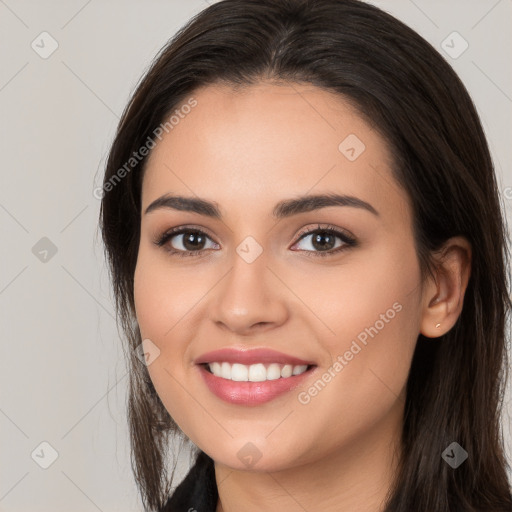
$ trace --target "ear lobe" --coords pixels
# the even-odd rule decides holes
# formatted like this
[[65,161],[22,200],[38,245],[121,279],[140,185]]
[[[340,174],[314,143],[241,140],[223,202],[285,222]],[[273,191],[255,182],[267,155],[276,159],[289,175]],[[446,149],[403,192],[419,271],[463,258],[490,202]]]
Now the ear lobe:
[[420,331],[423,336],[430,338],[436,338],[441,336],[447,332],[452,326],[447,324],[446,320],[449,316],[448,305],[447,300],[436,297],[431,300],[426,310],[423,315],[421,322],[421,327]]
[[440,254],[435,256],[436,260],[435,281],[431,277],[424,291],[424,304],[421,321],[420,333],[429,338],[438,338],[450,330],[456,322],[462,310],[464,296],[471,272],[471,246],[465,237],[453,237],[446,242]]

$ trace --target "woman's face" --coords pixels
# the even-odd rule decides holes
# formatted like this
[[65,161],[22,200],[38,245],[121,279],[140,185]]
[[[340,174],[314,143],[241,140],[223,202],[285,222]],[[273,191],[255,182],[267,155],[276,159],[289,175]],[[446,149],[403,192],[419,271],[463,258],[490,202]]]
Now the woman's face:
[[[150,354],[149,373],[163,404],[186,435],[217,462],[232,468],[274,471],[320,460],[336,453],[355,457],[378,450],[382,440],[398,434],[402,420],[405,386],[421,320],[421,296],[420,271],[413,241],[411,207],[407,197],[391,175],[392,157],[384,140],[340,97],[312,86],[260,84],[238,92],[226,86],[208,86],[192,94],[198,104],[178,119],[152,150],[143,181],[141,233],[134,288],[137,318],[146,349]],[[167,195],[211,202],[221,216],[208,215],[214,207],[193,211],[182,202],[154,202]],[[275,205],[324,194],[352,197],[336,202],[300,202],[296,207]],[[161,246],[155,243],[171,228],[187,227],[189,231],[166,238]],[[243,353],[257,349],[274,350],[285,356],[259,353],[252,359],[242,359]],[[299,361],[313,366],[303,374],[288,376],[291,372]],[[199,361],[216,363],[214,370],[225,377],[212,375]],[[235,349],[232,356],[207,354],[225,348]],[[323,231],[328,226],[342,235]],[[179,256],[188,250],[196,254]]]

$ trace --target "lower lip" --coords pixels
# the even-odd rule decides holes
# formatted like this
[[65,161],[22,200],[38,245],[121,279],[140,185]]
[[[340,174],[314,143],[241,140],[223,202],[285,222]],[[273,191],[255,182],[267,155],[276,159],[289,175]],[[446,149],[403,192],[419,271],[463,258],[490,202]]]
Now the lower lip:
[[216,376],[207,370],[204,365],[198,365],[201,374],[206,384],[212,393],[221,399],[229,403],[234,404],[250,406],[257,405],[268,402],[281,395],[292,390],[297,387],[312,374],[316,367],[315,365],[300,375],[259,382],[240,381],[234,381]]

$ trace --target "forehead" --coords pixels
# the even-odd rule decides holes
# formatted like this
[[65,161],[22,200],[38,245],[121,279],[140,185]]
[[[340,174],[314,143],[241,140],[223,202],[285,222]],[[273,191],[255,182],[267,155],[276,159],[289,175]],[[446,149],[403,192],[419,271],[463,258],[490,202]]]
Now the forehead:
[[407,208],[408,198],[391,174],[392,157],[385,140],[363,119],[349,102],[340,96],[311,85],[283,83],[261,83],[237,90],[227,85],[212,85],[195,90],[190,96],[198,103],[193,108],[184,110],[179,119],[157,143],[149,156],[143,183],[142,198],[143,209],[152,201],[164,194],[196,195],[217,202],[226,213],[230,208],[244,210],[251,204],[270,211],[279,199],[310,193],[333,192],[356,196],[371,203],[379,210]]

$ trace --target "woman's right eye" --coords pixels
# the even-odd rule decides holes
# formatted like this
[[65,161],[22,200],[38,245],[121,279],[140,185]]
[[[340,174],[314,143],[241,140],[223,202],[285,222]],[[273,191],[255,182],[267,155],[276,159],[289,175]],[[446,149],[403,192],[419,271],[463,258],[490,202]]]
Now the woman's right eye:
[[[170,253],[179,256],[198,256],[202,254],[204,250],[204,244],[207,239],[211,241],[210,237],[205,233],[199,229],[185,228],[176,228],[165,232],[155,243],[158,247],[163,247]],[[212,241],[214,248],[218,247],[218,244]],[[177,248],[172,245],[177,245]]]

